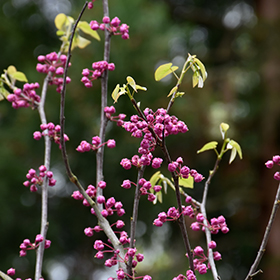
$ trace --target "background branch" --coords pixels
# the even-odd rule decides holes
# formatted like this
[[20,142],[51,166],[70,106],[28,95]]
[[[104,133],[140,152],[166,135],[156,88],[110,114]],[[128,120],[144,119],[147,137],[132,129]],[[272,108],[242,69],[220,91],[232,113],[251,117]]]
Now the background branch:
[[265,250],[269,237],[270,232],[280,203],[280,185],[279,183],[274,203],[272,210],[264,235],[263,239],[261,244],[256,258],[252,266],[251,267],[249,272],[245,279],[246,280],[252,279],[256,274],[255,274],[261,260],[264,254]]

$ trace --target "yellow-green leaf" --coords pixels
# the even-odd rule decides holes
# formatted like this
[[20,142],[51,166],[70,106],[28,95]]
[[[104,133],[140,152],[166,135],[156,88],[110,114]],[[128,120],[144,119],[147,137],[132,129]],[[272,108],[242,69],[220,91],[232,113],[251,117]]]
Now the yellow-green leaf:
[[205,67],[201,61],[199,59],[195,58],[194,59],[194,63],[198,65],[197,66],[199,69],[202,75],[203,81],[205,81],[207,77],[207,73]]
[[100,41],[100,37],[98,33],[94,30],[91,29],[89,23],[85,21],[80,21],[78,24],[78,28],[84,32],[84,33],[89,35],[95,39],[99,41]]
[[218,142],[216,141],[212,141],[204,145],[201,149],[196,152],[199,153],[203,152],[207,150],[216,149],[216,148],[218,144]]
[[226,123],[221,123],[220,126],[220,131],[223,139],[225,139],[225,135],[228,129],[229,129],[229,125]]
[[189,176],[187,179],[179,177],[179,185],[185,188],[193,188],[194,186],[194,180],[192,176]]
[[174,95],[172,94],[178,90],[178,87],[176,86],[172,88],[167,97],[172,96],[170,95]]
[[150,182],[153,188],[155,186],[160,178],[159,175],[160,177],[160,171],[157,171],[157,172],[153,174],[149,181],[150,181]]
[[134,79],[130,76],[129,75],[126,79],[128,83],[133,89],[136,93],[137,92],[136,83]]
[[112,95],[111,95],[114,101],[114,103],[117,102],[118,96],[120,86],[121,85],[117,84],[113,92],[112,91]]
[[55,25],[58,30],[61,30],[67,19],[67,16],[65,14],[61,13],[57,15],[54,21]]
[[4,86],[1,86],[0,89],[0,101],[1,101],[7,98],[7,96],[11,93],[5,89]]
[[64,35],[65,33],[65,32],[61,30],[57,30],[56,35],[59,37]]
[[161,204],[162,202],[162,191],[156,193],[156,197],[155,204],[157,201],[158,200]]
[[154,77],[155,75],[155,80],[158,81],[159,81],[165,77],[178,69],[178,67],[176,66],[172,66],[172,63],[167,63],[165,64],[164,64],[158,67],[155,72]]
[[75,36],[75,37],[73,41],[72,49],[74,49],[76,46],[82,49],[86,47],[86,46],[90,44],[90,41],[84,38],[79,35]]
[[147,91],[147,88],[139,85],[136,85],[136,89],[141,89],[139,90]]
[[23,82],[28,82],[28,81],[24,73],[19,71],[14,72],[13,74],[9,75],[16,80]]
[[126,93],[125,85],[122,87],[119,86],[119,83],[115,88],[112,94],[112,97],[114,101],[115,104],[120,96]]
[[227,149],[231,149],[232,150],[231,153],[230,159],[229,163],[230,163],[234,160],[236,156],[236,152],[237,152],[241,160],[242,158],[242,151],[240,146],[236,141],[232,140],[231,139],[227,145]]
[[17,72],[16,67],[12,65],[10,65],[7,70],[8,75],[10,75],[10,76]]

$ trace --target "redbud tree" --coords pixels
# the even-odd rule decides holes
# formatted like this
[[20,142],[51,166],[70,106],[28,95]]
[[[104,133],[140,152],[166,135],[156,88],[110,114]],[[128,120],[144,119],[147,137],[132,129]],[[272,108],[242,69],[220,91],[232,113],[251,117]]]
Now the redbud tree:
[[[48,210],[49,206],[48,189],[56,186],[56,179],[51,169],[51,148],[54,143],[61,152],[61,156],[67,177],[77,188],[71,195],[78,208],[79,203],[88,208],[95,222],[95,227],[89,226],[81,230],[81,239],[84,234],[93,240],[94,257],[101,260],[106,267],[115,267],[115,273],[107,279],[139,279],[148,280],[153,279],[153,275],[140,275],[137,270],[139,263],[145,262],[145,256],[138,247],[136,235],[138,216],[143,200],[160,205],[169,189],[174,197],[174,204],[167,209],[163,209],[155,215],[153,223],[154,227],[162,228],[166,223],[176,223],[181,233],[185,261],[184,273],[175,274],[173,280],[194,280],[207,273],[215,280],[221,279],[216,263],[222,261],[219,245],[215,239],[216,234],[231,234],[225,216],[221,215],[212,218],[207,212],[207,199],[211,181],[217,172],[224,155],[230,153],[229,165],[238,157],[242,160],[242,149],[236,141],[230,138],[230,126],[222,121],[218,128],[221,138],[207,143],[196,153],[209,152],[215,153],[216,159],[208,174],[203,175],[186,159],[172,155],[167,139],[182,134],[187,136],[190,132],[186,123],[178,118],[172,109],[175,102],[182,102],[185,92],[180,91],[183,80],[189,79],[193,87],[202,88],[207,80],[207,72],[205,66],[195,55],[188,54],[182,69],[171,63],[166,63],[159,66],[154,73],[155,83],[172,74],[176,81],[173,87],[166,92],[167,100],[165,107],[153,108],[142,106],[140,92],[144,93],[148,90],[145,85],[138,85],[135,78],[128,76],[112,89],[108,89],[109,72],[117,71],[117,66],[110,59],[110,48],[111,40],[130,40],[129,23],[124,23],[116,16],[111,19],[107,0],[103,0],[104,13],[100,22],[95,19],[89,22],[81,20],[85,9],[94,10],[94,1],[86,2],[76,20],[64,14],[58,14],[55,19],[57,34],[62,42],[59,51],[38,55],[36,69],[44,77],[43,82],[28,82],[26,75],[12,66],[4,70],[0,80],[1,99],[8,101],[15,110],[34,110],[34,115],[38,112],[41,125],[33,130],[33,141],[44,141],[44,157],[40,166],[30,166],[22,185],[29,191],[34,193],[41,192],[41,226],[36,236],[24,237],[19,247],[19,257],[26,257],[35,252],[36,256],[34,279],[45,279],[42,270],[44,262],[44,250],[51,250],[51,241],[46,237],[53,226],[48,221]],[[100,40],[99,32],[104,33],[104,47],[103,60],[90,62],[80,73],[84,89],[89,91],[99,79],[101,83],[101,96],[99,128],[99,135],[92,135],[90,139],[82,139],[76,149],[77,162],[81,153],[91,153],[96,161],[96,181],[85,186],[78,174],[73,173],[66,146],[66,142],[70,141],[65,128],[65,103],[67,90],[71,85],[71,79],[68,75],[68,70],[71,65],[72,51],[76,48],[85,48],[91,42],[80,34],[86,34],[96,40]],[[106,130],[108,124],[115,125],[125,134],[129,134],[140,145],[132,156],[123,151],[123,157],[118,161],[124,170],[136,169],[137,175],[134,179],[123,178],[122,182],[108,185],[104,173],[104,165],[111,165],[103,160],[106,149],[118,149],[116,139],[107,139]],[[277,191],[269,220],[257,255],[245,279],[252,279],[261,272],[259,264],[265,250],[269,235],[280,201],[280,185]],[[49,122],[45,106],[49,87],[55,87],[60,97],[60,114],[57,118],[57,123]],[[131,198],[133,209],[125,209],[120,197],[108,196],[107,189],[118,188],[124,197],[130,188],[134,190],[134,194]],[[115,103],[122,102],[123,98],[128,98],[136,113],[129,116],[124,112],[117,112]],[[2,279],[21,279],[14,268],[1,268],[0,275]],[[205,244],[193,244],[189,232],[203,232],[205,236]],[[197,183],[203,183],[204,187],[202,197],[192,197],[187,190],[194,188]],[[280,165],[280,155],[275,155],[266,162],[264,167],[270,168]],[[124,224],[123,215],[129,215],[131,224]],[[106,239],[95,239],[95,233],[103,233]],[[280,174],[278,170],[273,176],[276,181],[280,181]],[[151,178],[145,175],[146,170],[154,170]],[[155,155],[155,151],[160,151],[161,156]]]

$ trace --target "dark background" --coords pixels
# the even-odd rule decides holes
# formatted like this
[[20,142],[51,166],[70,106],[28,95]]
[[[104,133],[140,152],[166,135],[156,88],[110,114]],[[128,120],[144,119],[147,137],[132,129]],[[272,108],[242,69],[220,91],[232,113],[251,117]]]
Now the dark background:
[[[238,158],[229,166],[227,154],[211,184],[207,207],[209,218],[224,215],[230,228],[229,234],[213,236],[224,259],[217,263],[222,280],[244,279],[256,255],[271,209],[277,186],[272,174],[278,169],[267,170],[263,163],[279,152],[280,104],[280,56],[280,2],[276,0],[243,1],[171,0],[119,0],[109,2],[111,18],[117,16],[130,26],[130,38],[127,42],[118,37],[112,39],[110,62],[115,62],[116,70],[110,73],[109,95],[117,83],[123,84],[127,75],[134,77],[137,83],[148,88],[147,92],[135,96],[143,108],[166,107],[168,100],[166,96],[175,83],[174,78],[163,82],[155,82],[153,76],[155,68],[162,63],[171,61],[180,67],[189,53],[196,54],[205,65],[209,76],[203,89],[192,89],[190,73],[186,75],[181,90],[187,93],[176,102],[171,112],[187,123],[190,131],[184,135],[171,136],[167,140],[172,160],[181,155],[189,166],[198,170],[206,177],[209,170],[213,168],[215,159],[213,151],[198,155],[196,151],[209,141],[219,139],[219,124],[224,121],[230,124],[229,136],[241,144],[244,158],[241,162]],[[18,258],[19,246],[23,239],[28,238],[32,240],[39,231],[40,205],[40,195],[29,192],[23,185],[27,171],[32,167],[37,169],[43,162],[43,141],[35,141],[32,137],[33,132],[39,129],[40,122],[37,112],[27,109],[14,110],[9,102],[3,100],[0,104],[0,210],[0,270],[5,271],[12,266],[17,269],[16,277],[25,278],[32,277],[34,272],[35,252],[29,252],[25,258]],[[115,267],[108,275],[102,261],[94,260],[93,238],[105,238],[100,233],[89,239],[83,232],[84,227],[96,226],[96,219],[90,214],[88,209],[70,197],[74,188],[67,180],[58,147],[53,144],[51,165],[59,184],[50,191],[48,238],[52,240],[51,248],[45,251],[44,279],[106,279],[114,274]],[[24,72],[31,83],[37,81],[42,85],[44,76],[36,72],[37,55],[59,50],[60,43],[55,34],[54,18],[60,11],[77,18],[84,1],[64,1],[0,0],[0,70],[12,65]],[[89,140],[98,133],[99,123],[100,81],[95,81],[93,89],[86,89],[80,81],[82,69],[103,58],[103,37],[100,31],[101,42],[94,41],[84,50],[74,50],[69,74],[73,80],[67,90],[66,113],[66,132],[71,140],[67,145],[71,166],[84,185],[95,184],[95,159],[93,154],[78,154],[75,150],[81,140]],[[171,279],[187,269],[178,226],[171,223],[159,229],[152,226],[152,221],[160,211],[165,211],[176,202],[174,194],[169,188],[163,204],[154,206],[144,198],[140,202],[138,247],[145,252],[146,260],[138,269],[139,274],[151,274],[154,279]],[[107,137],[116,139],[118,148],[105,151],[105,177],[108,187],[105,192],[106,197],[114,196],[128,208],[125,220],[129,224],[129,211],[132,205],[133,190],[123,190],[120,186],[124,179],[136,180],[136,170],[124,171],[119,164],[122,157],[130,157],[136,153],[139,142],[119,127],[109,125]],[[280,218],[278,213],[265,256],[259,266],[265,273],[255,279],[280,279]],[[52,86],[48,92],[46,109],[48,121],[59,123],[59,95]],[[121,97],[116,106],[117,112],[129,115],[135,113],[127,97]],[[85,13],[83,20],[102,19],[102,1],[97,0],[94,9]],[[204,234],[190,233],[193,247],[204,243]],[[190,194],[200,201],[203,184],[197,184]],[[148,168],[144,177],[149,178],[154,171]],[[212,279],[209,272],[197,279]],[[162,172],[167,174],[164,164]],[[109,97],[109,106],[113,103]],[[161,155],[159,150],[154,155]]]

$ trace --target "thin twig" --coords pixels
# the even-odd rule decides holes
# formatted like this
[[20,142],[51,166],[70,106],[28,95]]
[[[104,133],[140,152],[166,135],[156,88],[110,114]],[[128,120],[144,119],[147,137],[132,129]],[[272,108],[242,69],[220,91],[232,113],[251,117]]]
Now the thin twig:
[[257,273],[255,273],[264,254],[265,250],[268,240],[269,236],[274,220],[276,216],[277,211],[279,207],[280,201],[280,185],[279,183],[274,203],[269,220],[265,231],[264,236],[257,255],[255,260],[252,266],[251,267],[249,272],[246,278],[244,279],[247,280],[252,279]]
[[[140,189],[139,180],[144,177],[143,176],[145,168],[145,166],[142,166],[138,171],[137,182],[136,189],[135,187],[135,192],[133,208],[133,214],[131,219],[130,238],[130,243],[129,247],[132,248],[134,248],[135,244],[135,235],[137,222],[138,216],[138,210],[141,193],[140,195]],[[129,257],[128,266],[127,264],[128,270],[128,274],[131,275],[132,275],[132,257]]]

